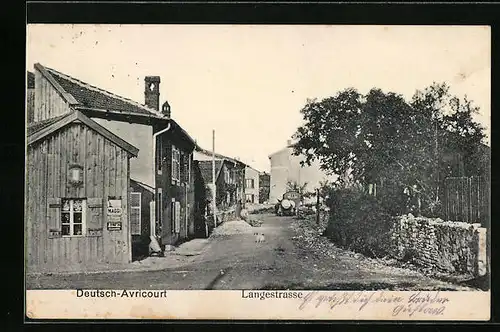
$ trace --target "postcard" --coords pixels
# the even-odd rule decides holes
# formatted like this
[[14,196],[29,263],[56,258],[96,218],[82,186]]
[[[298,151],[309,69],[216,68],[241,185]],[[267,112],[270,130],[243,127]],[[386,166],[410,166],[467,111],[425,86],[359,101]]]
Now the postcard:
[[491,182],[490,113],[491,31],[489,26],[227,25],[155,25],[27,24],[25,235],[26,319],[286,320],[481,321],[490,320],[490,187]]

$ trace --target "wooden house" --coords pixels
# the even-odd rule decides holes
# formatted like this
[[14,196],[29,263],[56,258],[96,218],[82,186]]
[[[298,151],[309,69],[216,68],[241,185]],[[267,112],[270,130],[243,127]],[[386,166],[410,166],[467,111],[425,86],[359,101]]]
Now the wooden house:
[[[71,76],[36,63],[34,69],[35,83],[33,121],[35,123],[62,116],[72,111],[77,110],[112,133],[140,150],[139,155],[130,161],[130,176],[133,190],[131,194],[134,199],[134,212],[130,217],[132,218],[134,246],[140,246],[135,252],[141,252],[149,243],[150,236],[156,236],[161,245],[173,244],[180,239],[188,237],[192,234],[194,219],[192,184],[185,181],[174,182],[167,180],[172,176],[171,172],[177,172],[182,159],[183,165],[182,172],[188,172],[194,146],[194,141],[170,115],[170,106],[165,102],[160,112],[160,94],[159,90],[160,80],[159,76],[146,76],[144,88],[145,104],[141,104],[84,82]],[[175,190],[174,187],[185,188]],[[177,167],[171,167],[173,162]]]
[[130,211],[129,192],[130,158],[138,156],[138,149],[107,130],[77,110],[71,110],[59,116],[39,121],[28,126],[26,165],[26,202],[25,206],[26,248],[27,271],[54,270],[62,266],[88,266],[98,263],[126,263],[131,261],[131,248],[129,220]]

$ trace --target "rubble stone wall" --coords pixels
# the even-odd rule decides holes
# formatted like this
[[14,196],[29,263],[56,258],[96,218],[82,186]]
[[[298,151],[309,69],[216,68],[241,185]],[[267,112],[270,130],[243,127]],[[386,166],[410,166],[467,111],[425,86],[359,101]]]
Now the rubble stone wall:
[[422,266],[444,272],[477,275],[484,275],[486,263],[486,249],[484,243],[486,232],[479,224],[472,224],[460,222],[453,222],[421,217],[415,217],[410,214],[396,218],[392,232],[392,256],[399,259],[410,259],[415,263]]
[[333,242],[342,247],[362,253],[378,257],[387,256],[403,261],[410,261],[414,264],[436,272],[474,276],[483,276],[487,274],[489,266],[486,244],[487,244],[486,229],[479,224],[474,224],[459,222],[444,221],[438,218],[415,217],[410,214],[384,220],[380,220],[375,224],[369,225],[361,220],[354,223],[341,223],[330,220],[326,233]]

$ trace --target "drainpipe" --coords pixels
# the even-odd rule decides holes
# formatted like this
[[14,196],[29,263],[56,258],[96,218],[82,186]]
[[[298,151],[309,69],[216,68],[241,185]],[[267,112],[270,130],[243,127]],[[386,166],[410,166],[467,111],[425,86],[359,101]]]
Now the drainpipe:
[[[157,173],[156,160],[156,141],[158,136],[170,130],[171,126],[171,122],[168,122],[168,123],[167,127],[163,129],[156,133],[153,133],[152,155],[153,175],[153,186],[155,193],[155,200],[157,195],[156,178]],[[156,217],[157,215],[155,210],[155,218],[153,218],[153,223],[150,228],[150,235],[154,236],[156,239]],[[157,209],[162,208],[156,205],[155,203],[155,205]]]

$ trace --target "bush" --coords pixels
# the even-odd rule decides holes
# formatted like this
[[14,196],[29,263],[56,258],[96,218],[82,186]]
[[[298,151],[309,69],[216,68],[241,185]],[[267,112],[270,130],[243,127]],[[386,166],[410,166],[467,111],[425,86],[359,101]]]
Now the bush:
[[386,209],[384,209],[378,200],[372,196],[368,195],[357,187],[332,190],[326,203],[330,210],[330,218],[326,233],[334,242],[344,247],[370,256],[374,256],[378,257],[387,255],[390,251],[391,247],[391,231],[393,224],[393,219]]

